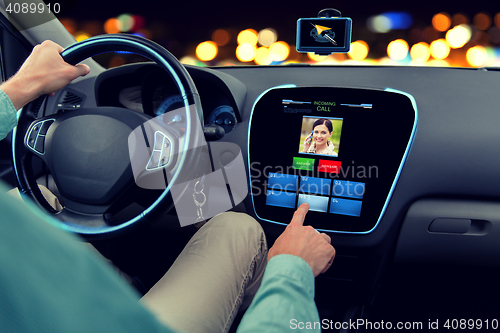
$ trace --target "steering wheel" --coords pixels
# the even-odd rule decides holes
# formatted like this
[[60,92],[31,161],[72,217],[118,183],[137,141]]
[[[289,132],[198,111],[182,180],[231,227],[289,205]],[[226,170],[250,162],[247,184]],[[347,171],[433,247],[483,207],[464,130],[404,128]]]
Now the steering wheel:
[[[97,54],[115,51],[133,52],[154,61],[168,73],[182,97],[184,116],[175,115],[177,121],[175,125],[156,124],[149,115],[118,107],[94,107],[50,114],[45,117],[38,117],[40,108],[46,96],[42,96],[24,107],[20,113],[17,127],[13,134],[13,153],[14,169],[21,194],[30,198],[40,207],[54,215],[60,227],[88,238],[112,236],[146,221],[154,222],[172,207],[171,188],[179,182],[181,171],[196,163],[196,157],[188,152],[199,145],[202,134],[198,124],[203,124],[203,112],[195,84],[182,64],[170,53],[158,44],[138,36],[119,34],[109,34],[90,38],[70,46],[60,54],[69,64],[75,64]],[[36,182],[33,165],[34,156],[44,161],[58,188],[65,207],[60,211],[55,211],[44,198]],[[148,201],[145,208],[141,205],[138,213],[133,212],[131,216],[117,222],[117,213],[130,203],[140,201],[142,197],[151,195],[151,189],[141,189],[137,184],[139,178],[151,178],[151,173],[170,175],[168,183]],[[154,136],[160,135],[168,149],[165,156],[169,163],[154,162],[157,148],[152,146],[155,139],[145,132],[145,124],[153,124]],[[142,149],[133,140],[141,132],[147,145],[140,154],[148,156],[147,161],[140,161],[141,172],[132,171],[131,154]]]

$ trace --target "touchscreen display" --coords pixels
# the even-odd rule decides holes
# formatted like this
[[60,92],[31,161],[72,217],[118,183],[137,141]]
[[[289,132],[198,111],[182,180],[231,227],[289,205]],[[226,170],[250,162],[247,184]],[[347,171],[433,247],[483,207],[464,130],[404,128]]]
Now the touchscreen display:
[[249,156],[252,199],[257,217],[271,222],[288,223],[295,209],[306,201],[311,207],[307,218],[315,228],[333,231],[352,232],[368,232],[374,229],[382,216],[412,140],[416,122],[416,113],[409,98],[401,94],[370,90],[337,88],[288,88],[268,91],[255,105],[250,128]]

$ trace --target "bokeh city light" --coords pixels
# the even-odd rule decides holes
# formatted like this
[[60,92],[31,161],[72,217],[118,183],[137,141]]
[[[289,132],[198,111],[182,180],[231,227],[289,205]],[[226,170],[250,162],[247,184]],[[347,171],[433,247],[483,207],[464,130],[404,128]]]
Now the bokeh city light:
[[450,47],[455,49],[463,47],[471,38],[472,34],[470,27],[466,24],[461,24],[447,31],[446,36],[446,40],[450,46]]
[[260,47],[256,50],[255,55],[255,60],[254,60],[257,65],[269,65],[274,61],[271,57],[269,49],[266,47]]
[[431,55],[430,47],[428,43],[423,42],[419,42],[419,43],[413,45],[410,50],[410,55],[412,59],[413,60],[417,62],[424,63],[428,61]]
[[108,34],[113,34],[118,33],[121,31],[122,27],[122,23],[116,18],[109,18],[104,24],[104,31]]
[[239,61],[244,62],[249,62],[254,60],[255,56],[257,50],[255,45],[250,44],[246,43],[244,43],[237,46],[236,51],[236,56]]
[[290,48],[289,46],[286,42],[280,41],[272,43],[269,47],[269,50],[270,56],[272,60],[278,62],[285,61],[288,57],[290,53]]
[[276,42],[278,37],[276,32],[274,29],[270,28],[267,28],[260,30],[258,34],[258,43],[264,46],[269,46]]
[[217,44],[212,41],[206,41],[199,44],[196,49],[196,56],[199,60],[204,61],[210,61],[214,59],[217,56],[218,50]]
[[430,45],[430,51],[433,58],[441,60],[446,59],[450,53],[450,47],[448,43],[445,39],[441,38],[440,39],[434,40]]
[[227,30],[223,29],[216,29],[212,34],[212,41],[216,43],[219,46],[224,46],[228,44],[231,38],[231,35]]
[[451,17],[446,13],[439,13],[435,15],[434,15],[432,19],[432,24],[435,29],[441,32],[445,32],[446,31],[450,28],[451,24]]
[[314,53],[308,52],[307,54],[308,58],[314,62],[322,62],[326,60],[327,58],[327,56],[319,55]]
[[90,35],[84,32],[81,31],[74,33],[76,41],[78,42],[82,41],[91,37]]
[[[359,64],[378,65],[412,65],[477,67],[486,66],[497,66],[500,62],[500,12],[495,13],[479,11],[470,16],[466,14],[441,11],[432,15],[425,20],[421,17],[416,17],[408,12],[386,12],[359,19],[353,18],[353,40],[348,54],[335,54],[328,56],[309,53],[303,54],[296,51],[294,38],[289,31],[283,35],[279,34],[284,28],[266,26],[259,26],[240,28],[228,26],[214,26],[212,30],[200,33],[200,39],[194,45],[175,38],[175,29],[168,26],[168,22],[153,21],[137,13],[124,13],[99,21],[80,21],[67,17],[61,18],[61,24],[79,41],[103,33],[128,33],[149,38],[167,48],[185,63],[199,66],[264,65],[274,65],[294,63],[308,63],[326,65]],[[121,54],[120,57],[108,56],[104,65],[110,67],[118,66],[123,63],[138,61],[133,55]]]
[[128,32],[134,27],[135,21],[132,15],[128,14],[122,14],[117,17],[117,19],[121,25],[121,32]]
[[389,43],[387,47],[387,53],[390,58],[397,61],[405,59],[408,53],[409,49],[408,43],[404,40],[402,39],[398,39]]
[[360,61],[364,60],[368,56],[369,48],[368,44],[364,41],[363,40],[359,40],[352,43],[351,44],[351,48],[348,54],[351,59],[355,60]]
[[485,48],[481,46],[475,46],[469,49],[468,49],[466,54],[466,58],[469,64],[474,67],[480,67],[485,65],[487,60],[487,52]]
[[258,41],[258,33],[253,29],[247,29],[240,32],[237,37],[237,41],[239,45],[246,44],[252,45],[256,45]]

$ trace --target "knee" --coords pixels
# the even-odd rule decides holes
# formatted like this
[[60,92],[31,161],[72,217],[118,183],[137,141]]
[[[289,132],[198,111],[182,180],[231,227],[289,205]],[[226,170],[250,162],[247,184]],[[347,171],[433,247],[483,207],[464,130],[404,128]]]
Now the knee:
[[254,240],[257,242],[265,242],[265,236],[261,225],[253,218],[247,214],[232,212],[226,212],[218,215],[211,219],[207,225],[214,227],[222,234],[236,238],[244,238],[248,241]]

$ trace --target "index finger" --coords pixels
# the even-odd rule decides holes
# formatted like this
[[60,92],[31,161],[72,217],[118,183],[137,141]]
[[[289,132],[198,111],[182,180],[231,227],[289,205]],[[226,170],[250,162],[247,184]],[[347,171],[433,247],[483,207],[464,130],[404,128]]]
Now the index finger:
[[307,203],[302,203],[295,212],[291,221],[289,225],[293,225],[302,226],[306,215],[309,209],[309,204]]

